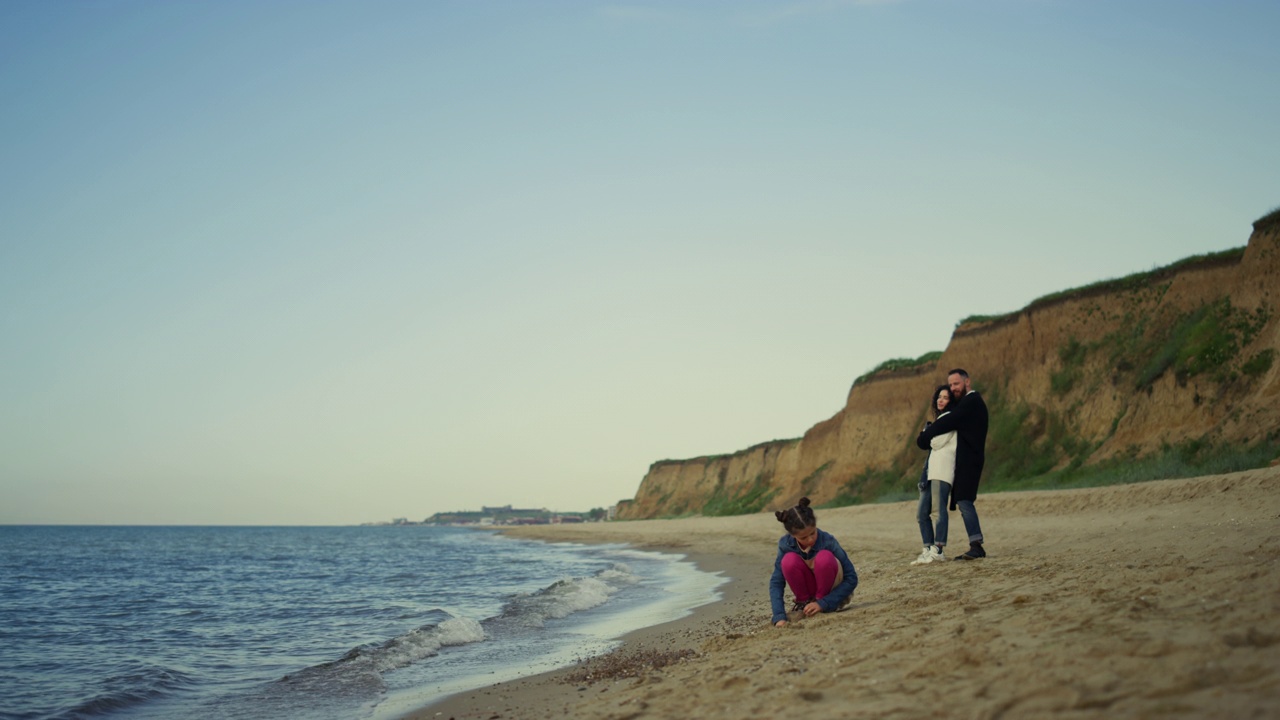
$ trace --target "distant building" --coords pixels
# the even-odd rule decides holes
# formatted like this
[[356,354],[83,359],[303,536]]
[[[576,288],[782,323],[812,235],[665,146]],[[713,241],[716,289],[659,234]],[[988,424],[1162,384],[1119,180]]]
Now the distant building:
[[526,509],[514,508],[510,505],[497,507],[483,506],[481,511],[483,514],[496,516],[503,515],[519,515],[524,516],[542,514],[548,514],[549,512],[546,508],[534,509]]

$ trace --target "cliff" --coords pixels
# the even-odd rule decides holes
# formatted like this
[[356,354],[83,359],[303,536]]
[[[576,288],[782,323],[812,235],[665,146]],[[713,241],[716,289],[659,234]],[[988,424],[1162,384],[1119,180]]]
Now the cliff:
[[1187,259],[1164,268],[1047,296],[1009,315],[962,320],[943,353],[927,355],[919,364],[871,373],[855,381],[840,412],[812,426],[801,438],[766,442],[732,454],[653,463],[632,500],[619,506],[620,519],[749,512],[787,507],[806,494],[817,504],[837,505],[911,496],[924,456],[913,440],[926,418],[928,396],[950,367],[965,367],[992,411],[984,484],[986,490],[1037,486],[1102,468],[1114,469],[1171,458],[1193,463],[1225,448],[1250,449],[1265,463],[1280,446],[1280,325],[1276,307],[1280,292],[1280,211],[1258,220],[1245,248]]

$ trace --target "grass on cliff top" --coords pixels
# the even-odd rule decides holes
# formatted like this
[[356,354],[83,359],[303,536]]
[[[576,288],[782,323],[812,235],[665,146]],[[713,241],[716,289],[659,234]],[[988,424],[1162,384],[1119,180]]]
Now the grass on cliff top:
[[935,365],[942,355],[944,351],[930,351],[917,358],[895,358],[887,360],[879,364],[870,371],[859,376],[854,381],[854,385],[861,383],[881,372],[915,368],[926,365]]
[[1257,220],[1253,224],[1254,230],[1260,230],[1270,225],[1280,222],[1280,207],[1276,207],[1267,214]]
[[775,439],[755,444],[747,448],[730,453],[723,453],[683,459],[673,459],[669,458],[656,461],[651,464],[651,468],[674,464],[683,464],[696,461],[711,462],[751,453],[766,446],[799,443],[802,437]]
[[[1151,270],[1132,274],[1119,278],[1104,280],[1078,287],[1052,293],[1033,300],[1024,309],[996,315],[970,315],[957,322],[956,328],[969,323],[989,322],[1013,317],[1024,311],[1038,308],[1058,302],[1099,293],[1132,290],[1140,288],[1171,273],[1189,268],[1204,265],[1210,266],[1238,260],[1244,255],[1245,246],[1221,251],[1191,256]],[[1280,212],[1277,208],[1268,218]]]

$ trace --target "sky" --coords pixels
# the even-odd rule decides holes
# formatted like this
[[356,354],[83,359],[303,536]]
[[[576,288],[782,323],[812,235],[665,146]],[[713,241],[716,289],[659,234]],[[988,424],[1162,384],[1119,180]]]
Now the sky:
[[961,317],[1015,311],[1042,295],[1246,244],[1252,222],[1280,204],[1279,2],[967,0],[712,2],[70,1],[0,2],[0,523],[350,525],[495,505],[583,511],[633,497],[651,462],[733,452],[772,439],[796,437],[841,409],[852,381],[884,360],[944,349]]

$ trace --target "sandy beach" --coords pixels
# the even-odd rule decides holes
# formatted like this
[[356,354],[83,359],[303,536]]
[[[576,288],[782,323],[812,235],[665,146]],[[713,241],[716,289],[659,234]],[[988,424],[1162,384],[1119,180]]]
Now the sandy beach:
[[[1086,489],[981,495],[978,504],[990,556],[979,561],[909,565],[921,549],[912,502],[818,510],[818,524],[839,539],[858,568],[860,583],[849,609],[771,628],[767,584],[781,527],[770,514],[519,528],[514,535],[580,542],[619,542],[688,554],[701,568],[731,577],[722,601],[700,608],[686,619],[633,633],[615,653],[573,667],[453,696],[409,716],[417,720],[441,718],[723,718],[804,716],[844,718],[1202,717],[1274,718],[1280,711],[1280,466],[1225,475]],[[958,513],[951,513],[951,556],[967,547]]]

